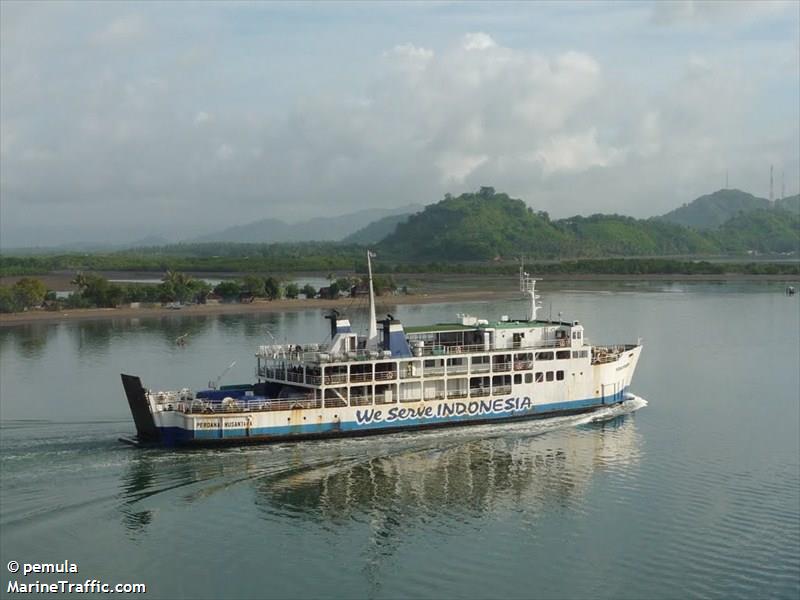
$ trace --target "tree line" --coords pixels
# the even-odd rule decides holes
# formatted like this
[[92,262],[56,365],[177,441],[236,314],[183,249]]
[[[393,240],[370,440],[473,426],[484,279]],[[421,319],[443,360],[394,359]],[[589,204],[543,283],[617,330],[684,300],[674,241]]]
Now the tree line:
[[[213,286],[207,282],[180,271],[166,270],[159,284],[119,283],[112,282],[98,274],[78,272],[71,282],[76,288],[75,293],[59,298],[54,291],[48,291],[44,283],[38,279],[27,277],[21,279],[11,286],[0,286],[0,313],[18,312],[43,306],[53,310],[84,308],[111,308],[130,303],[206,303],[213,297],[225,301],[247,301],[257,298],[272,300],[283,298],[296,299],[302,295],[306,298],[324,297],[334,299],[364,284],[364,277],[352,276],[335,278],[332,273],[328,277],[330,285],[319,290],[309,284],[301,286],[295,282],[282,282],[277,277],[249,274],[240,279],[224,280]],[[374,281],[377,294],[395,290],[396,284],[391,276],[377,276]]]

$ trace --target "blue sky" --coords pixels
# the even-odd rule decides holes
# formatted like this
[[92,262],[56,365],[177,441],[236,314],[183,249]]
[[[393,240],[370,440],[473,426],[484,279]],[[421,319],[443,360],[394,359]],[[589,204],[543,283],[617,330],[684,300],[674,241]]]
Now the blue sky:
[[43,3],[0,3],[0,239],[2,246],[88,241],[125,241],[156,233],[175,240],[267,216],[293,220],[372,207],[434,202],[444,195],[491,185],[556,216],[612,211],[644,217],[658,214],[722,186],[727,168],[731,185],[766,197],[770,163],[776,168],[776,194],[784,174],[787,193],[798,193],[800,173],[800,2],[745,2],[433,3]]

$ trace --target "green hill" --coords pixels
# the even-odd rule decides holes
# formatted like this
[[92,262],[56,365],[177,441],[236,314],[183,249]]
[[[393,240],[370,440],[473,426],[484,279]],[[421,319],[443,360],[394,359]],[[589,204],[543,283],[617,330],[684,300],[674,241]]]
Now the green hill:
[[425,210],[410,217],[380,244],[383,251],[410,260],[489,260],[498,256],[507,258],[522,255],[537,259],[577,257],[676,255],[715,253],[719,251],[718,239],[685,227],[656,219],[643,220],[617,215],[596,215],[551,221],[546,213],[535,212],[523,202],[488,188],[483,188],[477,193],[467,193],[457,197],[448,196],[441,202],[427,206]]
[[406,222],[398,225],[395,231],[381,242],[380,247],[384,251],[407,260],[484,260],[500,256],[516,256],[522,254],[541,257],[556,257],[569,242],[569,237],[554,227],[545,213],[536,213],[520,200],[511,198],[503,193],[495,193],[494,188],[482,188],[478,193],[465,193],[458,197],[447,196],[444,200],[428,206],[421,212],[411,216]]
[[717,243],[699,232],[679,225],[654,219],[640,220],[626,216],[597,214],[589,217],[578,216],[553,222],[555,226],[573,238],[572,248],[565,248],[570,256],[627,256],[704,254],[718,252]]
[[788,211],[795,214],[800,214],[800,194],[794,196],[788,197],[782,199],[776,200],[775,207]]
[[766,209],[770,207],[769,201],[737,189],[723,189],[710,194],[699,197],[693,201],[663,215],[658,219],[697,229],[715,229],[741,212],[747,212],[759,209]]
[[723,251],[731,253],[754,251],[761,253],[775,253],[800,252],[800,214],[777,208],[770,208],[757,210],[737,215],[726,222],[716,231],[708,234],[714,237]]

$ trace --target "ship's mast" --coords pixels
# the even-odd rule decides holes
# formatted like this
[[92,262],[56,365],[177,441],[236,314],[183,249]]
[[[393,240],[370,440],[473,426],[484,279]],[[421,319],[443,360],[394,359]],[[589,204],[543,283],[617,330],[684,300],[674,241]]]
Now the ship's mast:
[[529,276],[529,274],[524,271],[524,260],[522,258],[520,268],[520,291],[525,294],[529,295],[530,299],[530,306],[529,321],[536,321],[537,317],[537,311],[542,306],[536,302],[540,299],[540,296],[536,294],[535,287],[537,280]]
[[371,263],[371,258],[375,256],[371,251],[367,250],[368,277],[369,283],[369,325],[366,345],[368,349],[377,349],[378,338],[375,301]]

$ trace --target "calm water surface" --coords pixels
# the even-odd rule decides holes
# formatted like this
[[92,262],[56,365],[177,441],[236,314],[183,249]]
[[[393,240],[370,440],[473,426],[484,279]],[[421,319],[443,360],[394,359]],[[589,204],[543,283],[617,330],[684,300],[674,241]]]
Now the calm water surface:
[[[81,570],[71,581],[145,582],[152,598],[343,597],[576,598],[799,597],[800,585],[800,302],[781,294],[782,285],[632,284],[603,290],[575,286],[545,289],[544,313],[582,320],[591,341],[614,343],[644,338],[645,348],[632,389],[642,399],[595,422],[582,418],[333,441],[200,451],[135,450],[115,441],[133,430],[118,375],[122,370],[139,374],[150,387],[202,386],[236,360],[226,383],[252,379],[254,346],[274,340],[323,342],[327,324],[318,310],[261,315],[137,319],[15,327],[0,329],[0,583],[6,596],[8,562],[74,561]],[[451,304],[384,308],[409,325],[451,319],[460,311],[490,317],[524,313],[523,302]],[[188,347],[176,347],[174,339],[189,332]]]

